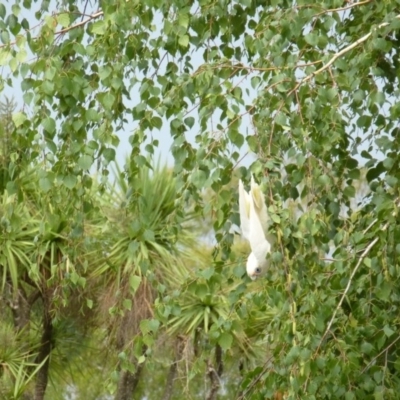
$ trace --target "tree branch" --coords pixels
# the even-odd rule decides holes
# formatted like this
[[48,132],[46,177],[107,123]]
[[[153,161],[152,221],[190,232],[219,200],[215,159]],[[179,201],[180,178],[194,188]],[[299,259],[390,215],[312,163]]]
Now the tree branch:
[[269,365],[273,357],[274,356],[270,356],[266,361],[264,364],[262,371],[257,375],[255,379],[253,379],[246,389],[237,399],[238,400],[244,400],[245,397],[261,379],[262,377],[267,371],[269,367]]
[[173,385],[175,378],[177,370],[179,360],[181,359],[184,348],[184,336],[179,335],[176,340],[176,346],[174,359],[170,367],[164,392],[162,400],[170,400],[172,396],[173,392]]
[[61,30],[54,33],[56,35],[63,34],[71,30],[86,24],[87,23],[94,19],[96,19],[103,15],[104,14],[103,11],[98,11],[95,13],[90,15],[84,20],[69,27],[67,27]]
[[321,12],[315,15],[314,17],[317,17],[324,14],[332,12],[338,12],[347,10],[352,8],[355,7],[367,4],[372,2],[372,0],[366,0],[354,3],[353,3],[343,7],[333,9],[329,9]]
[[[380,237],[376,237],[365,249],[361,255],[356,265],[351,274],[348,282],[345,289],[335,310],[320,341],[316,351],[314,355],[317,354],[322,344],[329,332],[331,328],[335,318],[338,311],[341,307],[344,300],[351,286],[352,281],[360,266],[362,262],[366,256],[372,248],[378,241]],[[383,226],[382,230],[386,230],[388,226],[388,222]]]
[[215,350],[215,358],[216,364],[214,369],[210,361],[207,364],[207,371],[209,378],[211,382],[211,386],[210,391],[207,397],[207,400],[215,400],[220,386],[220,379],[223,372],[222,353],[222,349],[217,343]]
[[[54,32],[54,35],[60,35],[65,33],[76,28],[84,25],[91,21],[91,20],[96,19],[104,15],[103,11],[97,11],[97,12],[88,16],[88,18],[68,27],[62,29],[58,31]],[[16,43],[16,41],[11,41],[11,42],[1,45],[0,44],[0,49],[5,48],[3,47],[14,46]],[[34,38],[32,39],[35,40],[39,37],[38,36]]]
[[[304,83],[310,80],[315,76],[329,68],[335,61],[343,55],[356,47],[360,44],[366,41],[372,34],[374,30],[379,29],[386,26],[390,24],[389,22],[385,22],[380,24],[372,30],[367,34],[363,36],[356,41],[334,54],[334,56],[323,66],[317,70],[312,73],[308,75],[298,82],[295,86],[288,94],[289,96],[294,92]],[[395,17],[395,19],[400,19],[400,14]]]
[[396,342],[400,340],[400,336],[399,336],[390,344],[384,349],[368,363],[360,373],[361,376],[370,366],[371,366],[374,361],[384,353],[388,351]]
[[50,356],[53,345],[53,331],[52,318],[50,313],[51,293],[51,289],[47,288],[44,288],[42,293],[43,309],[43,319],[42,334],[39,351],[35,361],[38,365],[42,364],[42,365],[37,374],[35,388],[34,400],[43,400],[45,395],[49,377],[49,372]]

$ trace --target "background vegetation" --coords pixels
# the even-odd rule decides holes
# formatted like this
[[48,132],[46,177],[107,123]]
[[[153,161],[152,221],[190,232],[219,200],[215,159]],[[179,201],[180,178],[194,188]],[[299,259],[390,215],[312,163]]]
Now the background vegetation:
[[[0,397],[7,399],[310,399],[396,399],[400,391],[399,368],[400,245],[399,202],[399,99],[400,1],[337,1],[188,0],[36,1],[0,3],[0,90],[15,97],[2,97],[0,135]],[[244,265],[249,249],[238,238],[237,179],[248,182],[252,173],[263,187],[277,240],[267,276],[252,283],[245,274]],[[164,168],[155,155],[167,135],[172,142],[173,168]],[[129,137],[128,160],[115,163],[121,142],[125,149]]]

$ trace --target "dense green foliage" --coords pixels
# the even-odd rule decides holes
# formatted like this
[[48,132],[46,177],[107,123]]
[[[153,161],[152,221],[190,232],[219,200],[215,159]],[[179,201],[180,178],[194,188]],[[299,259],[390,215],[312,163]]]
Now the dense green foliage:
[[[400,1],[353,1],[169,0],[124,0],[91,2],[26,0],[21,3],[0,4],[0,89],[24,103],[17,109],[4,99],[0,112],[0,397],[13,399],[74,398],[163,399],[395,399],[399,391],[400,226],[399,221]],[[272,265],[266,277],[251,283],[243,271],[246,252],[234,231],[239,222],[237,199],[237,178],[248,183],[252,172],[264,190],[277,241],[271,255]],[[154,155],[160,144],[159,134],[170,136],[175,166],[169,170],[154,165]],[[122,169],[112,169],[120,142],[125,143],[129,134],[129,157]]]

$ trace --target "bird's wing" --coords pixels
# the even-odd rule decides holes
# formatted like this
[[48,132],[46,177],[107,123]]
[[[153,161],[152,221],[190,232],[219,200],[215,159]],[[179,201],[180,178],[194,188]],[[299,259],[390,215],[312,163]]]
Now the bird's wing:
[[249,240],[250,226],[249,216],[250,212],[250,196],[245,190],[243,186],[243,182],[239,179],[239,203],[240,221],[240,225],[243,237]]
[[266,254],[270,252],[271,248],[271,244],[267,241],[262,224],[261,223],[258,215],[255,208],[255,203],[254,198],[250,196],[250,208],[249,223],[250,227],[249,232],[249,238],[248,238],[252,252],[261,266],[265,262]]
[[252,175],[251,182],[251,187],[250,194],[254,200],[255,209],[260,221],[266,237],[267,241],[272,245],[276,242],[275,237],[269,233],[269,227],[271,223],[271,220],[268,214],[267,208],[265,202],[265,198],[258,184],[254,181],[254,177]]
[[251,187],[250,194],[254,200],[255,210],[258,216],[261,223],[263,229],[265,233],[267,232],[270,222],[265,202],[265,198],[259,186],[255,181],[252,175],[251,182]]

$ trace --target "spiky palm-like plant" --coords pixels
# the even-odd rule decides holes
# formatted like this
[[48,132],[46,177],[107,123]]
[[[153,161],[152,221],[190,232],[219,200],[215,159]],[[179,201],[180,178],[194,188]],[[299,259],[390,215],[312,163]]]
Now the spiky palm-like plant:
[[138,383],[146,353],[153,343],[149,336],[141,335],[145,330],[143,323],[153,318],[153,305],[157,291],[175,288],[180,284],[187,271],[180,257],[181,250],[187,247],[190,240],[189,233],[181,228],[186,217],[183,204],[177,197],[176,185],[171,172],[167,168],[157,165],[153,168],[145,167],[140,170],[137,176],[132,177],[129,169],[123,173],[117,166],[115,183],[106,190],[101,197],[100,209],[107,217],[107,222],[102,228],[104,248],[102,259],[92,275],[97,278],[105,289],[100,298],[100,314],[109,327],[109,336],[120,353],[119,369],[120,373],[116,396],[119,400],[130,398]]

